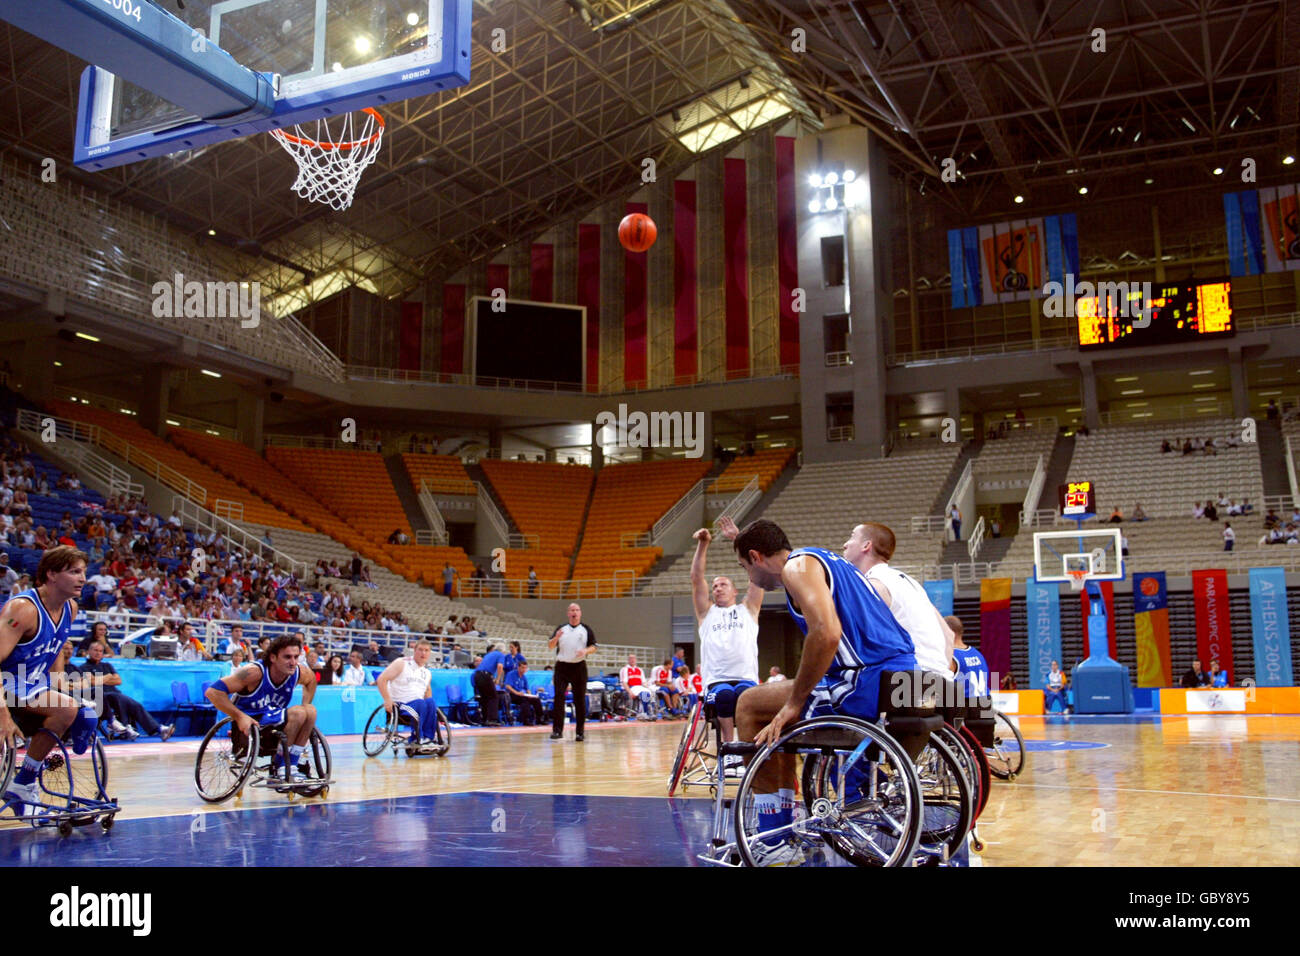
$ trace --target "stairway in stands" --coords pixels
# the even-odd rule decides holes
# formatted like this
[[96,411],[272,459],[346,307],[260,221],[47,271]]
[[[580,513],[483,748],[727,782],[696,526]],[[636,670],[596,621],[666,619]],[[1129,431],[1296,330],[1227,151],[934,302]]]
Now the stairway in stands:
[[395,452],[384,456],[384,463],[391,480],[398,499],[414,532],[431,530],[414,490],[411,477],[404,463],[400,453]]

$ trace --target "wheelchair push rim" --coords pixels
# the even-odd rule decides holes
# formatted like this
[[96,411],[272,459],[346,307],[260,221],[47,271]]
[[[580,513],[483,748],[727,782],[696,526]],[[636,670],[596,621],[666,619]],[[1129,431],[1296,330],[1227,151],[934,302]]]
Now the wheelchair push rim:
[[984,748],[989,762],[991,773],[1000,779],[1011,780],[1023,772],[1026,752],[1024,740],[1018,727],[1000,710],[995,713],[994,747]]
[[368,719],[363,732],[363,750],[367,757],[375,757],[380,755],[386,747],[393,743],[393,728],[395,724],[394,716],[385,711],[384,705],[380,704],[372,713]]
[[240,793],[253,769],[260,747],[260,728],[254,720],[251,731],[241,748],[234,736],[235,730],[233,718],[225,717],[208,730],[200,745],[195,764],[195,784],[198,795],[206,802],[215,803],[222,802]]
[[[732,808],[737,850],[744,866],[760,865],[759,856],[765,854],[750,801],[757,770],[778,751],[803,756],[803,818],[766,833],[766,841],[778,837],[801,850],[802,862],[820,865],[903,866],[910,862],[919,844],[922,815],[920,784],[914,767],[901,747],[879,727],[853,718],[833,717],[802,721],[786,729],[778,740],[762,748],[751,761],[741,782]],[[845,783],[856,772],[868,784],[865,792]],[[838,734],[848,739],[846,743],[828,744]]]
[[684,773],[687,764],[695,748],[695,742],[702,720],[703,702],[702,698],[696,703],[690,718],[685,725],[674,760],[668,783],[668,796],[673,797]]

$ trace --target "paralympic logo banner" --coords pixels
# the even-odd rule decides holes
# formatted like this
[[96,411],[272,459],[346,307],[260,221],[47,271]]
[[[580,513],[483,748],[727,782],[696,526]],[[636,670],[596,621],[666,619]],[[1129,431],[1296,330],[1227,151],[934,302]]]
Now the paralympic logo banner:
[[954,615],[954,582],[950,579],[923,582],[923,586],[932,604],[945,616]]
[[[1011,672],[1010,647],[1010,614],[1011,578],[986,578],[981,581],[981,606],[980,649],[987,663],[990,675],[998,675],[998,679]],[[991,685],[990,690],[998,689]]]
[[1193,570],[1192,574],[1196,616],[1197,642],[1197,653],[1203,668],[1208,671],[1211,662],[1217,660],[1222,670],[1227,673],[1229,684],[1233,679],[1233,664],[1229,596],[1226,570],[1220,569]]
[[1165,572],[1135,572],[1133,576],[1134,620],[1137,655],[1137,687],[1173,687],[1166,577]]
[[1030,687],[1034,689],[1044,689],[1052,660],[1061,661],[1061,637],[1059,583],[1039,583],[1031,580],[1026,583],[1026,620],[1027,626]]
[[1284,569],[1280,567],[1250,568],[1249,583],[1256,685],[1261,686],[1293,686],[1293,679],[1288,620],[1287,595]]

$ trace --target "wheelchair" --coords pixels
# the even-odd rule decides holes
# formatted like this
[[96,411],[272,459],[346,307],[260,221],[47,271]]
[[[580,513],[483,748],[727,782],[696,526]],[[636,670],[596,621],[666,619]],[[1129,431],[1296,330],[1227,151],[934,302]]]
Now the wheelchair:
[[[363,749],[367,757],[377,757],[387,747],[391,747],[394,757],[399,750],[404,750],[408,758],[424,755],[445,756],[450,749],[451,735],[450,723],[441,709],[437,709],[437,725],[434,729],[432,741],[425,743],[416,739],[416,720],[414,714],[398,703],[389,715],[381,703],[368,718],[363,735]],[[402,726],[413,728],[409,735],[403,733]]]
[[[279,727],[263,728],[254,723],[250,734],[245,735],[235,728],[233,718],[225,717],[214,725],[203,738],[195,761],[195,784],[198,795],[208,803],[220,803],[232,798],[241,799],[246,786],[271,790],[288,795],[290,801],[297,797],[327,797],[331,783],[332,756],[325,738],[314,726],[297,768],[305,779],[293,780],[287,739]],[[277,768],[272,758],[278,754],[282,760]]]
[[[704,695],[697,695],[697,700],[686,720],[668,779],[668,796],[673,798],[679,787],[708,787],[712,797],[717,785],[715,769],[717,763],[720,738],[716,717],[711,707],[704,702]],[[732,783],[738,782],[734,778],[723,774],[724,781]]]
[[[955,750],[933,700],[917,692],[904,703],[885,708],[880,724],[849,716],[825,716],[802,720],[786,728],[777,740],[761,748],[751,743],[726,743],[717,748],[722,755],[739,754],[751,757],[734,798],[725,797],[726,774],[715,764],[714,819],[710,847],[697,858],[705,864],[731,866],[790,865],[792,857],[805,866],[875,866],[944,865],[964,843],[976,820],[977,795],[972,780],[972,762]],[[760,769],[779,753],[795,759],[799,795],[789,824],[760,832],[753,790]],[[889,685],[898,675],[882,675],[882,688]]]
[[[28,823],[34,828],[55,827],[61,836],[68,837],[74,828],[98,824],[105,833],[113,827],[116,815],[121,809],[116,799],[107,796],[108,768],[103,742],[96,733],[86,754],[78,755],[68,749],[66,740],[56,740],[36,778],[39,791],[44,797],[36,814],[22,814],[15,802],[2,798],[16,771],[18,749],[9,741],[0,741],[0,802],[0,812],[10,810],[16,819]],[[28,747],[37,734],[55,735],[44,728],[37,728],[27,742]]]
[[1027,759],[1027,750],[1024,739],[1016,723],[1000,711],[995,711],[991,731],[983,746],[992,775],[1003,780],[1013,781],[1023,772]]

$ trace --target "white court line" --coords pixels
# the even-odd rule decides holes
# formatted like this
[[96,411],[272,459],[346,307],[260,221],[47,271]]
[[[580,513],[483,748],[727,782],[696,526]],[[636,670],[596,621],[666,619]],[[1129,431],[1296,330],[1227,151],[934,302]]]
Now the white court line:
[[1028,784],[1017,783],[1015,785],[1016,789],[1025,788],[1069,790],[1090,790],[1098,792],[1121,792],[1192,796],[1231,799],[1261,800],[1277,802],[1300,803],[1300,798],[1293,798],[1238,794],[1229,794],[1133,788],[1105,787],[1086,787]]

